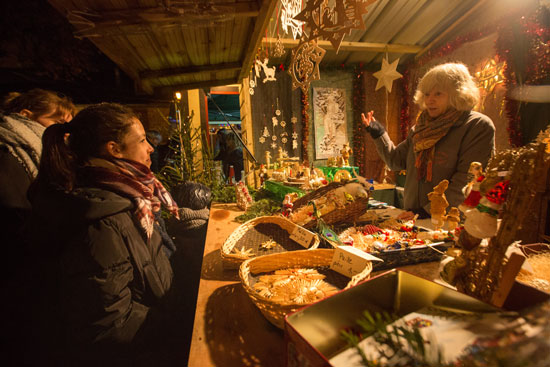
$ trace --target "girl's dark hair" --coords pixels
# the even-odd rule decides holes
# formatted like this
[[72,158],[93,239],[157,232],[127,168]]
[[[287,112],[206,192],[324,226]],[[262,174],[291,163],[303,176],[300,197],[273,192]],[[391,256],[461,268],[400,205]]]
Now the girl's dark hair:
[[37,180],[38,184],[52,184],[62,187],[67,190],[72,190],[75,184],[75,173],[78,166],[83,166],[90,158],[103,156],[106,142],[112,141],[121,144],[124,137],[128,132],[137,116],[131,109],[115,103],[102,103],[87,107],[79,112],[70,123],[50,125],[45,131],[42,139],[43,149]]
[[76,112],[76,108],[69,98],[58,94],[52,91],[36,88],[23,93],[13,92],[9,94],[4,98],[2,108],[6,114],[13,113],[18,113],[25,109],[29,110],[33,115],[38,117],[49,114],[55,111],[62,114],[69,113],[74,116]]

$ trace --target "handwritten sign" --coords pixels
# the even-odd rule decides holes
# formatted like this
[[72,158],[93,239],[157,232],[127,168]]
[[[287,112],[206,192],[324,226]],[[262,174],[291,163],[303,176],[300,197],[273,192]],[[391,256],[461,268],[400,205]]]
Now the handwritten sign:
[[300,227],[297,226],[292,232],[290,235],[290,238],[301,245],[306,248],[309,248],[315,235],[314,233],[304,228]]
[[369,261],[384,261],[363,251],[352,246],[339,246],[335,251],[330,267],[333,270],[343,275],[350,277],[350,278],[364,270]]

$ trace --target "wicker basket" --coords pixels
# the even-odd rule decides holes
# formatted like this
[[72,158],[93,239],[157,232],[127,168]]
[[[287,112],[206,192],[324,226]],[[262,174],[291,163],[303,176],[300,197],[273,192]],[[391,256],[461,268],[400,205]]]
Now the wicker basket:
[[[258,256],[297,250],[303,250],[304,247],[290,238],[290,234],[299,226],[287,219],[281,216],[261,216],[244,223],[234,230],[231,234],[225,241],[221,249],[221,255],[224,268],[231,269],[237,269],[243,261],[253,257]],[[319,245],[320,241],[319,237],[315,233],[313,240],[308,249],[316,249]],[[270,249],[265,249],[261,247],[262,243],[271,240],[275,241],[276,245]],[[248,251],[248,255],[234,251],[242,249]]]
[[[321,216],[321,217],[326,224],[332,225],[345,222],[350,223],[363,214],[364,214],[368,207],[369,197],[357,198],[352,202],[348,203],[344,208],[334,210]],[[349,182],[343,181],[339,182],[332,182],[327,185],[309,193],[295,201],[293,207],[294,211],[303,206],[308,204],[312,200],[314,200],[324,196],[331,191],[343,186]],[[304,228],[311,229],[316,228],[317,224],[317,220],[313,219],[302,225]],[[370,195],[369,191],[366,192]]]
[[350,279],[330,269],[329,269],[335,250],[333,249],[315,249],[311,250],[303,250],[262,256],[244,261],[240,266],[239,275],[244,288],[252,300],[262,313],[271,323],[280,328],[283,328],[284,318],[287,314],[291,313],[307,305],[303,303],[283,303],[275,302],[259,294],[253,287],[260,275],[273,271],[294,268],[314,268],[326,276],[325,281],[339,289],[345,289],[353,286],[363,280],[368,278],[372,270],[372,263],[369,262],[366,268],[360,273]]

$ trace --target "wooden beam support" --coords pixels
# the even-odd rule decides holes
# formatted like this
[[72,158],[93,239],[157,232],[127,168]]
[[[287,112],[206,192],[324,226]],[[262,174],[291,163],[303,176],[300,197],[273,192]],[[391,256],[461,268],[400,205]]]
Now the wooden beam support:
[[253,31],[250,37],[250,41],[247,48],[243,53],[244,58],[241,71],[238,80],[239,84],[249,73],[256,55],[256,51],[262,41],[262,37],[269,23],[270,19],[274,12],[275,7],[279,2],[279,0],[264,0],[258,16],[257,17],[255,22]]
[[486,0],[480,0],[473,6],[464,14],[460,17],[452,24],[448,27],[426,46],[420,51],[415,55],[415,59],[419,58],[434,46],[444,39],[460,25],[473,14],[477,13],[481,7],[488,1]]
[[149,70],[141,71],[139,74],[140,79],[154,79],[163,77],[167,77],[182,76],[192,74],[208,72],[214,72],[212,73],[221,72],[225,72],[229,71],[233,72],[241,69],[241,64],[237,62],[232,63],[226,63],[210,65],[195,66],[172,68],[156,70]]
[[215,86],[220,86],[232,84],[236,84],[237,82],[236,78],[230,78],[232,79],[218,80],[213,80],[184,84],[175,85],[159,87],[155,88],[155,95],[162,96],[160,97],[171,96],[176,91],[180,91],[196,89],[209,88]]
[[[354,42],[342,41],[339,51],[372,52],[382,52],[406,54],[406,53],[415,54],[422,50],[422,46],[397,44],[376,43],[364,42]],[[280,39],[286,50],[298,46],[300,40],[288,39]],[[323,40],[318,40],[318,46],[326,49],[335,50],[329,41]],[[277,40],[276,38],[268,38],[266,43],[276,44]]]

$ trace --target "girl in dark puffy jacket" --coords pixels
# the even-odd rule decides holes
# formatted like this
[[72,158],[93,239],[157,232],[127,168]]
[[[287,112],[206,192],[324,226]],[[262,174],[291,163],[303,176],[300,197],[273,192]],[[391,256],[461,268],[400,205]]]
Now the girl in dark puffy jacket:
[[48,350],[58,350],[58,354],[45,353],[43,357],[71,365],[93,364],[102,365],[132,363],[131,356],[139,352],[141,361],[149,346],[167,336],[167,325],[175,324],[173,308],[177,303],[173,284],[173,275],[156,218],[161,206],[177,217],[179,207],[150,170],[152,147],[147,141],[143,125],[131,110],[120,105],[104,103],[86,108],[79,112],[69,124],[51,126],[45,131],[43,140],[44,150],[37,179],[29,192],[33,210],[33,232],[36,236],[37,254],[41,260],[40,277],[48,286],[43,286],[38,322],[51,335],[48,322],[54,322],[62,332],[55,336],[58,342],[54,347],[48,346]]

